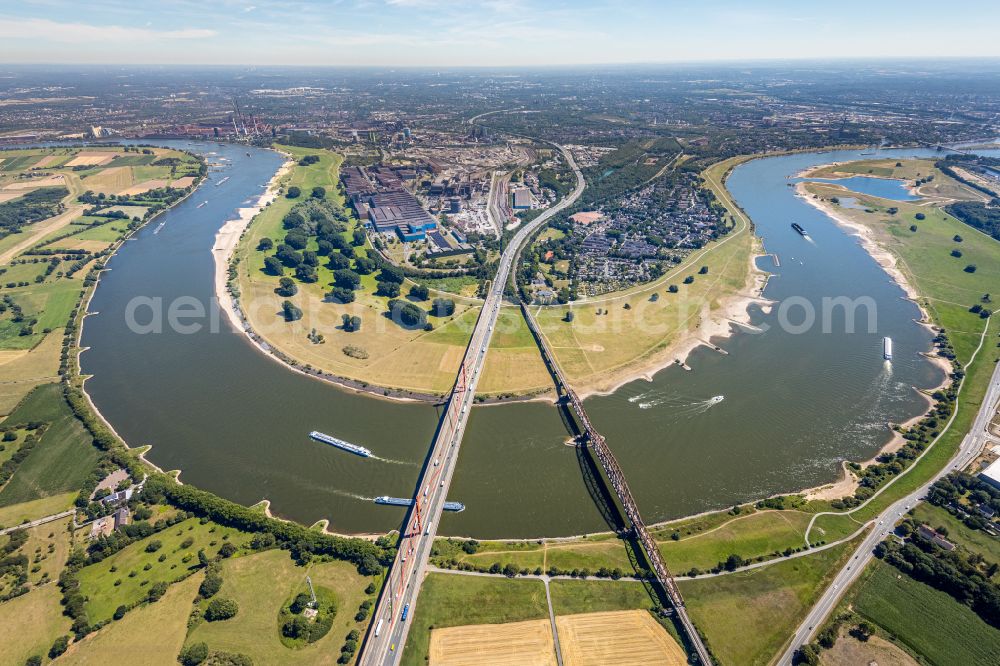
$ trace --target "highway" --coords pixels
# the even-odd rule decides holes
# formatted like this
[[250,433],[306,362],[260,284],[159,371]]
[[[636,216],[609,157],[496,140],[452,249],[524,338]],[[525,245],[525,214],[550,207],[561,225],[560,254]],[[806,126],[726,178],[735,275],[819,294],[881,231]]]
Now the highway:
[[379,664],[388,666],[400,663],[403,650],[443,508],[451,482],[468,417],[473,407],[476,387],[481,373],[502,302],[504,290],[522,248],[533,232],[554,215],[573,204],[585,188],[586,183],[570,152],[553,143],[561,152],[576,175],[577,185],[573,192],[518,231],[502,254],[493,283],[486,297],[443,414],[417,489],[414,507],[410,510],[400,537],[398,553],[390,568],[387,581],[383,589],[358,663],[371,666]]
[[[973,426],[963,439],[957,452],[950,462],[927,482],[911,493],[892,504],[873,520],[874,528],[864,539],[847,563],[835,577],[797,629],[789,646],[778,662],[782,666],[790,666],[796,650],[810,641],[837,604],[843,594],[857,578],[874,556],[873,551],[876,546],[893,532],[895,526],[915,504],[923,499],[934,482],[953,471],[963,469],[973,462],[988,442],[992,440],[988,427],[1000,403],[1000,364],[997,364]],[[981,350],[989,329],[988,323],[976,355]]]

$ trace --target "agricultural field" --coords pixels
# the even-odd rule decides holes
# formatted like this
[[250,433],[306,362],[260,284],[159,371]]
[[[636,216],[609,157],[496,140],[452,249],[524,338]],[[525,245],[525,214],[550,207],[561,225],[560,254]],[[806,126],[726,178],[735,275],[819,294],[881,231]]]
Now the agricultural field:
[[7,507],[77,490],[96,465],[98,455],[90,436],[66,404],[60,384],[46,384],[34,390],[5,421],[14,424],[38,421],[50,424],[36,445],[16,469],[12,477],[0,491],[0,507]]
[[688,663],[687,656],[678,644],[652,616],[649,612],[634,610],[563,616],[556,617],[556,622],[564,665],[569,666],[598,666],[611,663],[624,663],[636,665],[682,666]]
[[782,649],[805,613],[813,604],[841,564],[852,552],[853,546],[849,543],[808,556],[780,562],[753,570],[696,580],[677,580],[692,620],[705,637],[710,649],[722,666],[739,666],[770,663]]
[[0,527],[12,527],[47,516],[63,512],[72,508],[77,492],[72,491],[8,506],[0,506]]
[[28,658],[35,655],[44,656],[56,638],[70,633],[71,620],[62,614],[61,599],[61,592],[55,584],[50,584],[0,604],[0,625],[3,629],[3,649],[0,653],[0,662],[6,666],[22,666]]
[[169,588],[162,598],[156,602],[138,608],[98,632],[89,635],[83,641],[73,643],[65,655],[59,658],[59,662],[83,666],[87,665],[100,666],[112,663],[140,663],[152,666],[172,666],[177,664],[177,657],[184,643],[191,605],[203,576],[199,573]]
[[431,573],[425,579],[410,629],[402,660],[405,666],[416,666],[426,663],[429,647],[431,629],[464,625],[485,624],[491,625],[542,619],[547,621],[548,615],[544,586],[540,580],[514,580],[498,578]]
[[[283,663],[310,664],[333,663],[350,630],[356,630],[363,635],[369,619],[359,622],[354,618],[362,602],[375,599],[364,591],[373,579],[359,575],[353,565],[342,561],[314,562],[306,566],[297,566],[285,550],[271,550],[262,553],[233,558],[224,562],[222,569],[223,584],[216,596],[234,599],[240,605],[236,617],[220,622],[200,622],[188,635],[187,644],[205,642],[211,650],[245,654],[260,664]],[[296,594],[304,589],[306,575],[311,577],[314,586],[330,592],[338,608],[330,631],[317,641],[292,649],[281,642],[279,612]]]
[[490,666],[494,664],[517,664],[527,666],[556,666],[555,650],[550,621],[546,619],[499,624],[484,624],[439,628],[434,628],[431,632],[429,652],[429,663],[442,666]]
[[648,610],[656,605],[643,582],[622,580],[617,581],[588,579],[590,580],[552,580],[549,584],[550,593],[554,614],[560,616],[587,613],[634,610]]
[[150,586],[158,582],[174,582],[191,574],[200,567],[197,551],[203,548],[209,557],[214,557],[223,543],[231,543],[238,547],[249,541],[250,535],[233,529],[191,518],[129,545],[106,559],[83,568],[79,572],[80,590],[87,597],[86,610],[91,622],[97,622],[110,619],[119,606],[137,603],[145,597]]
[[1000,631],[986,624],[976,613],[947,594],[906,576],[893,567],[876,560],[848,593],[847,601],[855,612],[882,628],[896,640],[934,664],[965,664],[970,666],[994,664],[1000,651]]

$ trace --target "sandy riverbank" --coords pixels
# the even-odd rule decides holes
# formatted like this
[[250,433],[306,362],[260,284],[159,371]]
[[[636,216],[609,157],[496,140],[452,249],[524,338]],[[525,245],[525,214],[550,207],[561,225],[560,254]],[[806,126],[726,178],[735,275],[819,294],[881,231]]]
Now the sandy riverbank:
[[[719,307],[710,311],[707,301],[697,315],[698,321],[695,326],[681,333],[663,349],[619,371],[610,371],[597,379],[575,383],[575,387],[581,398],[612,394],[626,384],[640,380],[651,382],[656,374],[673,365],[680,365],[688,370],[687,359],[694,350],[702,346],[718,350],[718,341],[732,336],[738,328],[751,326],[749,308],[753,304],[759,305],[766,312],[774,303],[761,295],[771,274],[757,267],[757,259],[765,255],[757,247],[748,256],[749,268],[746,281],[739,293],[731,294],[719,299]],[[760,244],[755,237],[754,244]]]
[[268,183],[267,187],[253,206],[237,209],[237,217],[226,222],[218,231],[212,250],[215,263],[215,294],[220,306],[236,329],[243,330],[243,324],[236,313],[234,301],[228,287],[229,267],[230,261],[244,233],[256,215],[277,198],[281,180],[292,168],[295,161],[289,158],[276,172]]

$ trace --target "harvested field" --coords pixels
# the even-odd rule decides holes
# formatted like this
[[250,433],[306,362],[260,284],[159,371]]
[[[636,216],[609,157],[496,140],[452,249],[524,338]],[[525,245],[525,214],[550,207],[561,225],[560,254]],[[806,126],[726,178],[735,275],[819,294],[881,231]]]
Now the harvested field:
[[194,184],[195,180],[194,176],[184,176],[186,177],[179,178],[172,181],[171,186],[172,187],[180,189],[188,187]]
[[598,665],[616,663],[682,666],[688,662],[686,656],[678,644],[648,612],[643,610],[633,610],[564,616],[556,618],[564,666]]
[[99,166],[110,162],[114,157],[116,153],[106,152],[99,152],[83,151],[64,165],[68,167],[83,166]]
[[40,160],[34,165],[37,168],[42,168],[47,167],[59,162],[63,157],[62,155],[49,155],[44,157]]
[[523,666],[548,666],[556,664],[553,638],[549,620],[544,619],[502,624],[485,624],[435,629],[431,632],[429,655],[429,663],[434,666],[514,665]]
[[2,203],[14,199],[18,197],[23,196],[24,192],[20,191],[0,191],[0,203]]
[[117,194],[134,195],[141,194],[151,190],[161,188],[167,186],[167,180],[157,179],[155,180],[149,180],[136,184],[121,191]]
[[134,181],[132,175],[131,167],[109,167],[89,176],[82,181],[85,188],[100,193],[116,193],[133,185]]
[[48,176],[50,177],[40,178],[26,179],[8,184],[2,189],[10,191],[33,189],[43,187],[61,186],[64,185],[64,177],[61,175]]

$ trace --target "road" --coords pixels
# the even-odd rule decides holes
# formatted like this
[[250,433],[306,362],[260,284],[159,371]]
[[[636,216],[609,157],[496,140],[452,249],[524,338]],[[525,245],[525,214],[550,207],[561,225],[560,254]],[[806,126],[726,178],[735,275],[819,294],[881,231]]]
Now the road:
[[417,489],[414,508],[409,512],[400,539],[398,553],[389,571],[389,576],[381,595],[358,663],[365,665],[394,665],[399,663],[432,548],[443,507],[449,489],[468,417],[474,404],[475,390],[481,373],[502,302],[504,289],[522,247],[536,229],[557,213],[573,204],[586,187],[585,181],[570,152],[561,146],[552,144],[561,151],[577,178],[577,186],[571,194],[527,224],[516,233],[501,256],[494,281],[485,299],[460,368],[456,382],[448,400]]
[[[797,629],[789,646],[778,662],[782,666],[790,665],[796,650],[810,641],[816,632],[836,606],[844,592],[857,578],[874,556],[873,551],[875,546],[891,534],[895,526],[917,502],[924,498],[933,483],[950,472],[966,468],[979,455],[986,443],[992,439],[987,430],[1000,401],[1000,363],[993,372],[982,404],[972,427],[963,439],[958,451],[949,464],[916,490],[892,504],[877,517],[874,528],[864,539],[845,566],[838,573]],[[988,323],[976,355],[981,350],[989,329]]]
[[71,509],[63,512],[47,516],[28,522],[0,530],[0,536],[22,529],[29,529],[35,527],[67,517],[71,516],[75,514],[75,510]]

